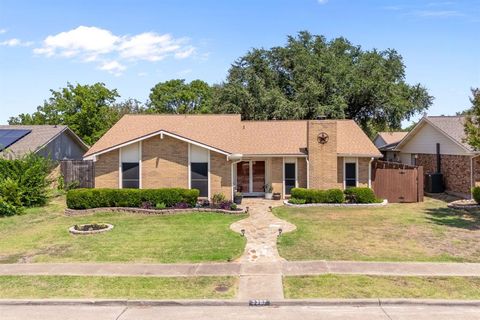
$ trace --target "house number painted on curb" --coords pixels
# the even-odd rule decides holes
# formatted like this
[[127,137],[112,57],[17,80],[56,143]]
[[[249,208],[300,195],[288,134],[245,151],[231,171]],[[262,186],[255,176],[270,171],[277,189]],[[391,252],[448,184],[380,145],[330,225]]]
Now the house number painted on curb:
[[322,132],[318,134],[317,139],[318,143],[323,144],[327,143],[329,139],[329,137],[327,133],[323,132]]

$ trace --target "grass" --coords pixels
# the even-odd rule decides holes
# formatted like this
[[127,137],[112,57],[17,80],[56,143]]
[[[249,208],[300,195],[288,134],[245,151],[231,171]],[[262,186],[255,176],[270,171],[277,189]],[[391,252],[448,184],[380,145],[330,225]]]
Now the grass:
[[233,277],[179,277],[173,278],[139,277],[67,276],[0,276],[0,298],[8,298],[12,299],[31,298],[43,299],[48,298],[78,298],[91,299],[95,298],[142,299],[212,299],[217,298],[221,299],[234,298],[237,288],[237,279]]
[[480,277],[408,277],[378,276],[350,275],[322,275],[318,276],[285,277],[283,281],[284,287],[285,297],[293,299],[308,298],[407,298],[444,299],[480,299]]
[[449,262],[480,262],[480,214],[448,209],[443,201],[426,198],[424,203],[402,204],[390,204],[384,207],[368,208],[326,208],[317,207],[303,208],[281,207],[273,209],[276,215],[296,225],[298,230],[281,236],[278,245],[280,255],[289,260],[346,260],[369,261],[420,261]]
[[[245,217],[245,215],[226,215],[214,213],[197,213],[162,216],[151,216],[116,213],[103,213],[80,217],[68,217],[63,215],[65,197],[56,197],[48,206],[28,209],[25,215],[0,218],[0,263],[35,262],[125,262],[162,263],[224,261],[232,260],[241,255],[245,245],[245,239],[229,229],[230,224]],[[68,228],[73,225],[93,222],[114,224],[114,230],[105,233],[93,235],[69,235]]]

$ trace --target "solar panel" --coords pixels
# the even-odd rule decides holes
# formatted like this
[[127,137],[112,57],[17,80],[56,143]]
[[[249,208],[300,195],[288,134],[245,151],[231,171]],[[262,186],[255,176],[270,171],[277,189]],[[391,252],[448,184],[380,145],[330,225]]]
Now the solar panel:
[[31,130],[25,129],[0,129],[0,151],[2,151],[22,138],[31,132]]

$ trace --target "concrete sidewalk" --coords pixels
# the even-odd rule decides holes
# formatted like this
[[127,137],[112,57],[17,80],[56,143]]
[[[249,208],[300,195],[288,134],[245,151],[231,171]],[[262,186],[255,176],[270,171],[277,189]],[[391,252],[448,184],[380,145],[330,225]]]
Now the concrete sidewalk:
[[0,275],[72,275],[95,276],[145,276],[168,277],[217,276],[254,276],[277,275],[289,276],[302,275],[343,274],[379,275],[402,276],[480,276],[480,263],[434,263],[412,262],[362,262],[340,261],[277,261],[279,262],[235,263],[211,263],[189,264],[155,264],[101,263],[54,263],[14,264],[0,264]]

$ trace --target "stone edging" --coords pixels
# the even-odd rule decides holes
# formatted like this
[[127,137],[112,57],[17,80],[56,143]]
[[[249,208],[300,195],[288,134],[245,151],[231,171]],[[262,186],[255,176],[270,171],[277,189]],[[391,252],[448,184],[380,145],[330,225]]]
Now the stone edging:
[[76,230],[75,227],[76,226],[73,226],[69,228],[69,232],[76,235],[84,235],[101,233],[106,232],[112,230],[114,226],[110,224],[106,224],[105,222],[105,225],[107,225],[107,228],[103,229],[87,231]]
[[375,207],[384,206],[388,204],[388,200],[384,199],[381,203],[320,203],[298,204],[292,204],[287,201],[289,200],[284,200],[284,204],[288,206],[297,207]]
[[227,214],[242,214],[247,213],[247,209],[235,210],[230,210],[207,208],[198,208],[176,209],[171,208],[167,209],[148,209],[129,207],[99,207],[101,208],[81,209],[80,210],[65,208],[65,215],[69,216],[73,216],[84,215],[103,212],[126,213],[138,214],[151,215],[168,215],[195,212],[193,213],[204,212],[211,212]]
[[472,201],[466,200],[457,200],[447,204],[447,207],[454,209],[467,210],[471,210],[480,209],[480,204],[477,204]]

